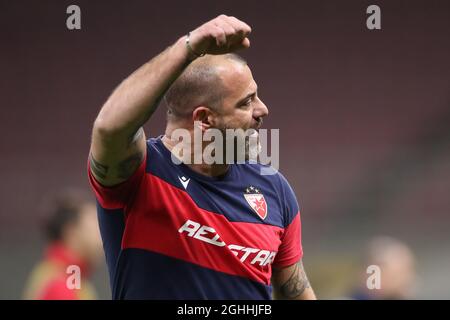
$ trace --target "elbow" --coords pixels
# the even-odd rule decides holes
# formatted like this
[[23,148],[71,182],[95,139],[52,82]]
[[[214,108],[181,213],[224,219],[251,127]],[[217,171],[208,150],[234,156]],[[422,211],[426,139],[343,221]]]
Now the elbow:
[[124,126],[121,122],[121,118],[118,114],[117,109],[115,105],[111,103],[109,98],[102,107],[94,122],[93,129],[93,134],[99,136],[103,138],[113,137],[119,134],[123,131]]
[[94,122],[93,129],[93,134],[96,135],[104,137],[110,136],[114,134],[114,130],[111,124],[99,115]]
[[93,137],[95,137],[99,138],[103,141],[107,141],[114,140],[119,136],[120,136],[123,130],[112,121],[109,119],[105,117],[100,114],[96,119],[94,122],[93,129]]

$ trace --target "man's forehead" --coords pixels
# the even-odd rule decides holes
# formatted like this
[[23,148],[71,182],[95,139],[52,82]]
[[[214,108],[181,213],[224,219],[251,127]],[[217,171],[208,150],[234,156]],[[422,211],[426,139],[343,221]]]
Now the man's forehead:
[[232,61],[227,65],[222,65],[219,71],[219,75],[225,87],[230,95],[239,98],[243,95],[247,94],[251,91],[256,91],[257,86],[255,81],[253,78],[250,68],[246,65],[241,64],[237,62]]
[[207,55],[194,61],[191,67],[204,67],[211,68],[220,81],[223,90],[223,94],[225,94],[226,98],[233,99],[239,99],[251,92],[255,92],[257,87],[252,75],[251,71],[247,64],[243,60],[241,61],[233,58],[227,55]]

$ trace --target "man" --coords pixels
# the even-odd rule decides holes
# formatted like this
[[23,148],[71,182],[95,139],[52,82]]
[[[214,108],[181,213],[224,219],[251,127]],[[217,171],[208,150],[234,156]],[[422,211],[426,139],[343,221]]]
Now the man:
[[[365,253],[362,265],[364,268],[355,291],[351,294],[351,298],[359,300],[371,300],[375,299],[382,300],[392,300],[413,299],[415,292],[417,279],[415,255],[409,246],[400,240],[389,236],[376,236],[369,241],[366,247]],[[379,287],[369,288],[367,279],[369,276],[366,271],[369,266],[376,266],[379,271]]]
[[[299,208],[293,192],[282,175],[260,175],[261,164],[193,163],[189,160],[177,165],[172,158],[193,159],[196,151],[184,155],[174,151],[178,141],[174,136],[176,130],[183,129],[193,135],[196,129],[204,133],[215,128],[223,132],[227,129],[258,129],[269,110],[258,97],[256,84],[246,63],[232,52],[250,47],[248,36],[252,30],[247,24],[233,17],[222,15],[197,28],[137,70],[118,86],[102,108],[94,124],[88,169],[90,182],[97,196],[100,225],[109,268],[113,299],[271,299],[272,293],[279,299],[314,299],[315,295],[308,282],[302,263]],[[168,106],[168,120],[165,136],[146,140],[142,127],[150,117],[164,95]]]
[[55,200],[53,212],[48,218],[45,225],[45,232],[49,241],[44,258],[33,270],[24,292],[24,299],[43,300],[73,300],[96,299],[96,294],[94,288],[89,282],[89,277],[92,271],[100,261],[102,254],[102,248],[95,204],[77,192],[70,192],[60,196]]

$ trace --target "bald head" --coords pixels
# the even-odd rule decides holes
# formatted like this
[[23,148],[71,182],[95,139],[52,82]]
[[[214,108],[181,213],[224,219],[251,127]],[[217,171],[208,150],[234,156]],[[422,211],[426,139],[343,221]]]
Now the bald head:
[[196,107],[201,105],[206,106],[214,110],[220,107],[223,98],[227,93],[228,88],[224,83],[222,79],[222,74],[231,68],[236,64],[246,65],[246,61],[241,57],[232,53],[223,55],[207,55],[197,59],[188,66],[167,91],[164,98],[168,108],[168,120],[170,121],[189,118]]
[[413,293],[416,280],[415,259],[413,252],[407,245],[397,239],[385,236],[380,236],[371,240],[368,245],[367,250],[366,265],[379,265],[381,272],[381,290],[372,293],[377,294],[379,298],[388,299],[402,299],[410,297]]
[[399,261],[412,259],[413,255],[411,249],[405,244],[399,240],[391,237],[385,236],[379,236],[372,239],[368,244],[367,257],[368,262],[375,263],[381,265],[392,263]]

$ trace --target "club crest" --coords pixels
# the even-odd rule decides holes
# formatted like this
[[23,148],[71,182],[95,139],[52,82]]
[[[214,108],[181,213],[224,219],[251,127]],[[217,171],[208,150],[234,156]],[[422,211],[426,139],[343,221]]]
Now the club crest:
[[260,218],[264,220],[267,216],[267,204],[263,194],[262,194],[258,188],[251,186],[249,186],[245,191],[244,196],[247,202],[253,210]]

